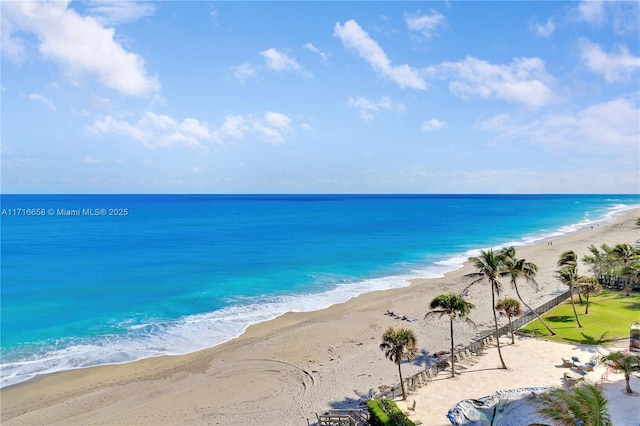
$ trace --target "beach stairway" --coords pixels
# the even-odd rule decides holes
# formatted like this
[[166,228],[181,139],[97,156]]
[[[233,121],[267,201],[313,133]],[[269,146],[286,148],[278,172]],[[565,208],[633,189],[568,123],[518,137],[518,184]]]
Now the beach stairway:
[[369,416],[368,411],[353,409],[346,409],[342,410],[331,410],[321,415],[317,414],[316,415],[318,421],[316,426],[365,426],[369,425]]

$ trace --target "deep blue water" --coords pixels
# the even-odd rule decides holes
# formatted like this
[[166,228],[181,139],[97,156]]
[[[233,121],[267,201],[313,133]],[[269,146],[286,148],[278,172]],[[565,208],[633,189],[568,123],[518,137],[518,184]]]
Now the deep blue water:
[[109,363],[124,362],[150,356],[186,353],[221,343],[240,334],[249,325],[291,311],[317,310],[368,291],[405,286],[408,278],[436,276],[453,269],[478,249],[511,244],[520,245],[572,232],[640,204],[639,195],[215,195],[1,195],[1,386],[23,381],[36,374]]

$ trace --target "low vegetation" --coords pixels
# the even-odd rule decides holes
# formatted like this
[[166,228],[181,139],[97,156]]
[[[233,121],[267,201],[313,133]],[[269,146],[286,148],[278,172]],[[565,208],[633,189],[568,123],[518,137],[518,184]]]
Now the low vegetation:
[[604,290],[599,295],[591,296],[589,301],[590,309],[588,314],[577,313],[583,328],[578,328],[574,316],[571,304],[567,302],[561,304],[542,315],[543,319],[553,326],[556,336],[550,335],[542,324],[537,319],[521,328],[522,331],[545,337],[549,340],[573,344],[606,344],[614,340],[629,337],[631,323],[640,319],[640,293],[632,292],[630,296],[626,296],[624,292],[608,290]]
[[369,401],[367,405],[369,410],[370,418],[369,423],[373,426],[413,426],[415,425],[392,400],[385,398],[373,399]]

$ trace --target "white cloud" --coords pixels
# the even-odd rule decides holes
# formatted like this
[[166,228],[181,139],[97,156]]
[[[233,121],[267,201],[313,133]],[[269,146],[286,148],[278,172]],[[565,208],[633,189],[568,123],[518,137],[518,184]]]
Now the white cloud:
[[302,46],[302,47],[311,51],[315,53],[320,57],[324,64],[325,63],[326,63],[328,59],[328,54],[324,52],[321,51],[312,44],[311,43],[307,43]]
[[630,80],[634,72],[637,72],[640,68],[640,57],[630,53],[626,46],[618,45],[616,53],[606,53],[598,44],[592,43],[583,37],[578,44],[582,59],[590,70],[596,73],[603,75],[606,81],[611,82],[618,82]]
[[565,152],[570,150],[576,155],[584,151],[596,152],[601,151],[622,156],[628,156],[635,152],[635,157],[638,158],[639,150],[640,130],[638,126],[638,118],[640,114],[640,109],[638,105],[637,94],[634,99],[622,98],[590,106],[574,113],[558,114],[550,114],[526,123],[521,123],[507,114],[501,114],[480,124],[479,129],[498,133],[500,139],[523,141],[546,146],[555,151]]
[[93,165],[102,164],[102,160],[98,160],[88,156],[89,157],[85,157],[82,161],[83,164],[89,164]]
[[273,127],[281,130],[285,130],[290,129],[291,125],[291,118],[286,115],[281,113],[271,112],[265,112],[264,119],[266,123]]
[[545,38],[549,38],[553,33],[555,29],[555,25],[553,21],[553,18],[549,18],[546,23],[542,24],[535,22],[531,24],[530,28],[533,33],[541,37]]
[[252,129],[258,138],[264,142],[280,144],[285,142],[287,136],[292,136],[294,132],[291,126],[291,120],[286,114],[271,112],[265,112],[263,119],[252,120]]
[[110,134],[127,136],[139,142],[148,147],[166,146],[176,144],[182,144],[189,147],[202,147],[202,142],[212,139],[207,124],[194,119],[188,118],[179,122],[170,116],[146,112],[137,122],[133,124],[123,120],[116,119],[109,115],[103,117],[85,128],[89,133],[99,136]]
[[230,138],[237,139],[243,139],[252,136],[264,142],[280,144],[286,142],[286,139],[295,135],[292,126],[292,120],[288,115],[281,113],[268,111],[263,114],[261,118],[257,118],[251,115],[244,116],[238,115],[230,115],[225,117],[223,124],[216,133],[215,139],[222,143]]
[[86,130],[91,134],[98,136],[109,134],[123,135],[131,138],[151,148],[150,136],[148,133],[125,121],[114,119],[110,114],[95,121],[91,126],[87,126]]
[[433,119],[425,121],[422,124],[421,130],[424,131],[434,131],[441,130],[447,127],[447,124],[444,122],[435,118],[433,118]]
[[32,93],[28,95],[29,100],[33,101],[38,102],[48,107],[53,111],[56,111],[56,107],[54,103],[49,99],[39,94],[35,93]]
[[605,8],[605,1],[582,0],[576,9],[579,19],[585,22],[592,24],[601,24],[605,21],[606,17]]
[[219,128],[219,136],[221,139],[225,139],[229,137],[237,139],[244,137],[246,130],[248,126],[245,119],[241,116],[237,115],[230,115],[225,117],[223,125]]
[[112,26],[127,23],[132,23],[137,21],[141,18],[154,15],[156,9],[155,5],[150,2],[118,1],[102,1],[94,0],[89,3],[89,7],[86,10],[87,14],[92,15],[102,26]]
[[268,111],[257,118],[253,116],[229,115],[224,118],[223,123],[218,129],[210,130],[210,124],[192,118],[188,118],[178,121],[171,116],[149,112],[144,113],[136,122],[130,122],[107,115],[95,120],[91,125],[85,127],[86,132],[95,136],[116,135],[128,137],[150,148],[164,147],[172,145],[183,145],[190,148],[200,148],[204,147],[203,143],[211,141],[223,143],[232,138],[238,140],[253,137],[263,142],[280,144],[285,142],[289,138],[295,136],[292,125],[292,120],[288,115],[281,113]]
[[444,25],[446,21],[443,15],[432,9],[430,14],[421,15],[417,12],[415,15],[405,14],[405,21],[409,30],[420,32],[426,39],[431,39],[437,27]]
[[258,69],[254,66],[250,64],[245,64],[237,66],[232,68],[233,73],[235,78],[243,82],[248,78],[253,78],[257,76]]
[[372,100],[362,97],[352,98],[350,95],[349,100],[349,105],[359,111],[361,116],[364,121],[370,121],[382,111],[390,111],[403,112],[405,108],[403,104],[399,103],[395,103],[388,97],[381,97],[379,101]]
[[507,65],[497,65],[469,56],[464,61],[454,62],[446,62],[428,68],[426,72],[434,77],[450,79],[449,86],[450,90],[453,94],[462,98],[477,96],[484,98],[496,98],[525,105],[532,108],[538,108],[551,102],[555,98],[549,85],[554,79],[546,72],[544,62],[538,58],[517,58]]
[[86,74],[95,75],[101,84],[127,95],[136,96],[146,95],[159,91],[160,85],[156,78],[148,77],[145,67],[144,61],[139,55],[126,51],[115,39],[115,29],[105,28],[93,17],[82,17],[74,10],[69,8],[67,1],[26,2],[2,2],[3,24],[8,23],[10,34],[3,34],[3,48],[8,45],[12,55],[19,55],[24,42],[17,34],[22,33],[31,33],[37,36],[39,53],[58,64],[70,77]]
[[12,34],[15,30],[9,15],[5,10],[7,2],[0,3],[0,27],[0,46],[3,58],[6,58],[16,63],[21,63],[27,58],[27,44],[22,38],[16,37],[12,37]]
[[636,1],[606,1],[584,0],[574,9],[577,21],[585,22],[591,25],[600,26],[610,24],[616,34],[621,35],[629,34],[637,37],[640,21],[638,17],[640,13],[640,3]]
[[354,49],[362,59],[369,63],[376,72],[398,84],[402,88],[409,88],[421,90],[427,90],[427,85],[419,71],[406,64],[398,66],[392,66],[390,61],[381,47],[353,20],[349,20],[343,25],[336,23],[334,30],[334,36],[338,37],[347,48]]
[[301,71],[301,66],[297,63],[295,59],[291,57],[285,52],[279,51],[273,48],[271,48],[266,50],[258,53],[265,58],[266,63],[267,67],[276,71]]

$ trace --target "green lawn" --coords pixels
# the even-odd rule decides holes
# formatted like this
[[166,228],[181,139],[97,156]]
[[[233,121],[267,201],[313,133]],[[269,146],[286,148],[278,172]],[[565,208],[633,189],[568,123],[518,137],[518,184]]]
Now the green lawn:
[[586,303],[579,303],[578,297],[574,296],[577,314],[583,327],[578,328],[569,299],[541,316],[545,322],[556,332],[556,336],[551,336],[543,325],[537,319],[520,329],[529,333],[534,333],[538,336],[543,336],[547,339],[560,342],[576,344],[605,344],[613,340],[629,337],[631,323],[635,321],[640,322],[640,293],[633,293],[627,297],[621,292],[604,290],[599,296],[591,296],[589,304],[589,315],[584,315]]

